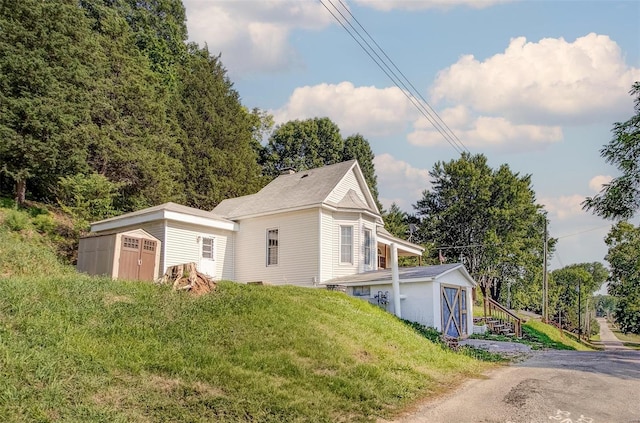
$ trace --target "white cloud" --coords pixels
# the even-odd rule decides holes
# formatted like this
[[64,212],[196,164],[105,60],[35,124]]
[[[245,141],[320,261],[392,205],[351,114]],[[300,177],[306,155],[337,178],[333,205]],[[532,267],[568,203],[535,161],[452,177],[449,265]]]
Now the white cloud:
[[584,216],[589,214],[583,211],[581,203],[585,200],[584,196],[578,194],[568,195],[569,196],[552,197],[540,198],[539,201],[549,213],[550,218],[553,219],[562,220],[573,219],[579,216]]
[[546,38],[536,42],[529,42],[523,37],[513,38],[504,52],[480,61],[472,55],[462,56],[456,63],[440,72],[431,90],[433,101],[467,105],[479,115],[498,115],[516,123],[555,125],[560,123],[589,122],[610,122],[615,115],[627,111],[630,104],[628,93],[633,81],[640,79],[640,69],[627,66],[619,46],[607,36],[592,33],[568,43],[562,38]]
[[430,179],[428,170],[416,168],[412,166],[408,163],[397,159],[386,153],[375,156],[374,163],[377,177],[379,194],[379,198],[385,209],[388,209],[394,201],[403,211],[413,213],[413,206],[422,196],[422,192],[431,188]]
[[340,127],[344,136],[359,132],[365,136],[381,136],[404,132],[409,122],[416,118],[417,112],[411,105],[401,90],[395,87],[386,88],[366,87],[356,87],[350,82],[342,82],[338,84],[323,84],[302,87],[295,89],[285,106],[272,112],[277,123],[283,123],[290,120],[317,117],[328,117]]
[[230,72],[239,73],[280,70],[296,65],[299,57],[289,42],[290,32],[294,29],[319,30],[331,24],[333,18],[320,3],[289,0],[251,1],[230,1],[184,0],[190,40],[199,43],[202,47],[206,42],[212,54],[222,53],[222,60]]
[[612,176],[608,175],[598,175],[594,177],[589,181],[589,186],[592,191],[596,192],[600,192],[605,184],[608,184],[613,179]]
[[432,9],[447,9],[458,6],[466,6],[477,9],[489,7],[496,4],[508,2],[512,0],[354,0],[359,5],[370,7],[377,10],[388,11],[396,9],[413,11],[417,10]]
[[[548,144],[561,141],[563,137],[562,127],[556,126],[546,126],[526,124],[515,124],[502,117],[476,116],[466,106],[459,106],[446,109],[439,114],[456,136],[469,148],[498,148],[509,151],[533,150],[542,148]],[[408,135],[408,139],[411,144],[419,146],[429,146],[440,145],[446,141],[426,118],[422,117],[414,123],[414,131]]]

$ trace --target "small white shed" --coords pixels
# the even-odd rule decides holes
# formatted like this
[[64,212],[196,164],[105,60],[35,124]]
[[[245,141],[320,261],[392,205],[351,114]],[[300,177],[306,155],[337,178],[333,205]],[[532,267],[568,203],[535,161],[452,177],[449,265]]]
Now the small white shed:
[[142,280],[153,280],[157,278],[160,261],[161,241],[140,228],[123,232],[90,235],[80,239],[79,244],[77,270],[92,275],[106,275],[115,279]]
[[[425,266],[406,268],[399,268],[400,302],[400,314],[401,318],[434,328],[451,337],[465,337],[472,333],[473,313],[472,289],[477,285],[462,264],[454,263],[432,266]],[[376,304],[395,314],[393,295],[391,269],[385,269],[329,280],[325,285],[337,285],[345,288],[347,294]]]

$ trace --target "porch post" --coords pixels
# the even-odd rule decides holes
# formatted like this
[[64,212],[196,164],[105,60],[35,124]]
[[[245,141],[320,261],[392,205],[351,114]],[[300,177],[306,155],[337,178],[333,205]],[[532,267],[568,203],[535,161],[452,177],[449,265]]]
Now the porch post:
[[397,246],[395,243],[391,243],[392,276],[392,282],[394,305],[394,312],[397,317],[401,319],[401,305],[400,294],[399,281],[398,258]]

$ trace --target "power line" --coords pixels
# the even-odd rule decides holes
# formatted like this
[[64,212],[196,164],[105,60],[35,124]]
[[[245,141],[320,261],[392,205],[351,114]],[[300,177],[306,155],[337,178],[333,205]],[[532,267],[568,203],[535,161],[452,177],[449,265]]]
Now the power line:
[[[360,23],[341,0],[338,1],[342,7],[353,19],[375,45],[385,58],[380,56],[376,50],[369,42],[333,2],[332,0],[319,0],[324,7],[372,60],[403,93],[408,98],[411,103],[433,126],[441,135],[458,153],[469,152],[466,147],[440,117],[403,73],[399,69],[386,53]],[[337,12],[335,13],[324,3],[326,2]],[[392,69],[395,68],[402,77],[402,78]],[[336,14],[340,15],[341,20]]]
[[556,238],[557,239],[561,239],[585,233],[590,232],[601,229],[606,228],[612,226],[609,224],[607,225],[601,226],[588,229],[582,231],[561,236]]
[[[338,0],[342,6],[380,51],[391,64],[393,67],[403,78],[422,101],[422,103],[419,103],[422,107],[427,106],[430,112],[434,114],[437,119],[438,127],[448,134],[449,137],[461,146],[463,150],[470,152],[467,148],[435,110],[431,106],[427,101],[395,63],[386,53],[384,49],[380,46],[360,22],[343,3],[342,0]],[[403,84],[405,88],[407,87]]]

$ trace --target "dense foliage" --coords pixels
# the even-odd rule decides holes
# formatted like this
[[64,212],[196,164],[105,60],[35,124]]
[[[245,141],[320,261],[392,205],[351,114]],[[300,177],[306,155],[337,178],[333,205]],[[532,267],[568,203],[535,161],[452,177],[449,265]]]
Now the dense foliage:
[[640,81],[633,84],[630,94],[635,96],[635,115],[625,122],[619,122],[615,123],[612,131],[614,135],[613,139],[601,150],[601,154],[607,163],[614,165],[620,170],[621,176],[614,178],[598,195],[586,199],[583,204],[585,208],[593,211],[604,218],[617,218],[628,219],[634,216],[640,208]]
[[81,204],[101,204],[78,218],[90,220],[167,201],[176,201],[203,208],[212,208],[223,199],[254,192],[264,184],[255,143],[264,127],[265,114],[258,110],[249,111],[243,106],[218,57],[211,56],[206,48],[186,44],[187,37],[184,8],[180,0],[66,0],[48,1],[27,0],[18,2],[1,2],[0,11],[0,120],[0,191],[13,194],[21,205],[27,198],[61,204],[70,211],[78,210]]
[[615,318],[617,323],[622,331],[640,334],[640,227],[636,227],[628,222],[620,222],[611,229],[605,241],[609,249],[606,258],[610,265],[611,269],[608,292],[615,300]]
[[275,178],[283,169],[292,168],[297,171],[305,170],[353,159],[357,159],[364,176],[379,209],[383,209],[378,200],[377,181],[373,161],[374,155],[368,142],[362,135],[356,134],[343,139],[338,126],[327,117],[291,121],[278,126],[271,135],[266,146],[261,150],[261,161],[264,173]]
[[484,155],[472,155],[465,153],[459,159],[448,162],[437,162],[430,172],[433,190],[423,192],[423,196],[414,206],[419,222],[419,233],[424,243],[434,243],[434,254],[441,252],[448,261],[462,261],[474,279],[478,282],[483,294],[499,300],[504,283],[522,284],[531,282],[535,274],[539,274],[542,263],[542,251],[545,216],[536,202],[529,175],[521,176],[511,171],[506,164],[495,170],[490,168]]
[[608,270],[599,262],[568,265],[552,272],[549,284],[549,316],[565,329],[575,332],[587,333],[587,329],[591,327],[591,310],[595,310],[596,301],[592,294],[598,291],[609,276]]

